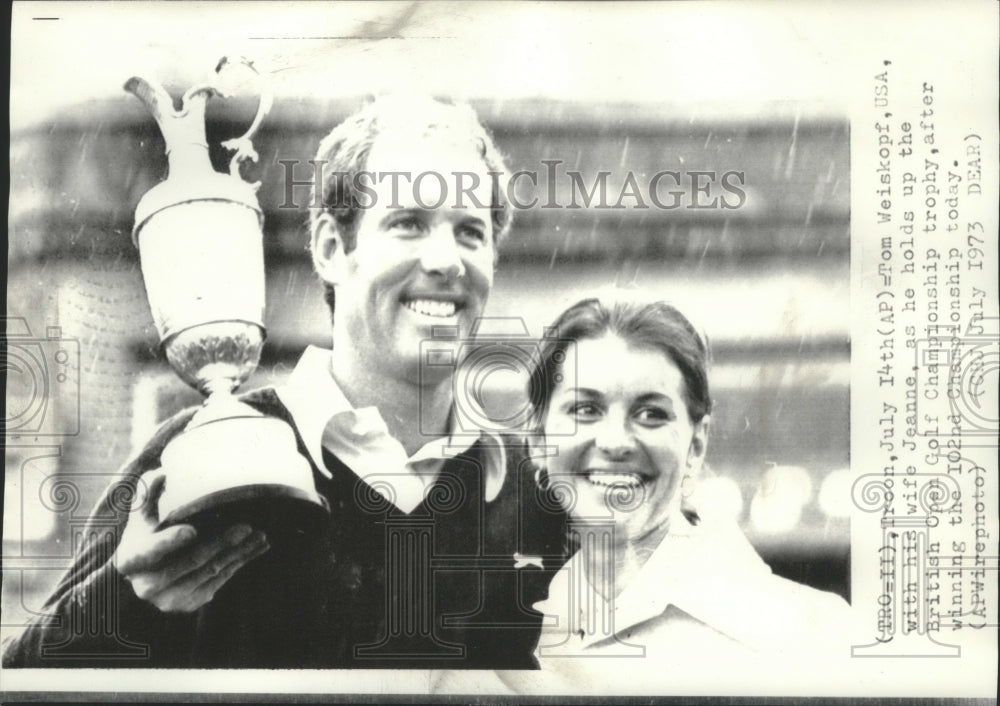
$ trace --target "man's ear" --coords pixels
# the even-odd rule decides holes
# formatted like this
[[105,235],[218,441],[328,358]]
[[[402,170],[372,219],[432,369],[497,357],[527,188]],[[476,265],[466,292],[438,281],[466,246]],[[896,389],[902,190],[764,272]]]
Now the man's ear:
[[694,424],[692,438],[689,447],[687,461],[688,471],[691,475],[700,472],[704,462],[707,450],[708,432],[710,421],[710,416],[706,415],[701,420]]
[[344,239],[338,226],[332,215],[324,212],[316,221],[311,234],[311,249],[314,267],[318,275],[327,283],[335,285],[343,281],[345,261]]

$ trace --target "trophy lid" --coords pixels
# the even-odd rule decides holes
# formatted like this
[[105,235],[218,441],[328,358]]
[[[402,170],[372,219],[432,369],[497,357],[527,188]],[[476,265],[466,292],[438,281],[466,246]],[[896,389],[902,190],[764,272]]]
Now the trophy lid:
[[[188,90],[182,99],[180,111],[175,109],[173,100],[163,87],[134,75],[123,87],[142,101],[156,120],[165,141],[169,167],[169,177],[144,195],[136,208],[133,232],[133,243],[139,245],[138,233],[155,214],[181,204],[200,201],[219,201],[236,203],[253,210],[257,215],[258,226],[262,225],[263,215],[255,194],[260,185],[247,183],[240,175],[240,165],[246,161],[255,162],[259,159],[250,139],[261,123],[271,104],[270,90],[265,89],[261,95],[257,112],[251,125],[244,135],[222,142],[223,147],[234,151],[228,174],[216,172],[209,159],[205,120],[206,101],[212,96],[227,95],[214,84],[197,85]],[[223,57],[215,69],[218,75],[225,67],[235,65],[228,57]],[[251,61],[241,58],[236,64],[255,70]]]

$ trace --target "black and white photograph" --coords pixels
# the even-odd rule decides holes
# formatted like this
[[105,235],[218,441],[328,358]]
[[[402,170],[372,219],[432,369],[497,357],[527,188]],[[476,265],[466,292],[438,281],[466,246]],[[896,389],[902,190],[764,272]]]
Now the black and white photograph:
[[15,2],[12,8],[7,293],[2,355],[5,380],[1,692],[6,700],[159,698],[426,699],[482,703],[629,699],[863,697],[995,699],[997,685],[998,431],[998,13],[996,4],[697,2]]

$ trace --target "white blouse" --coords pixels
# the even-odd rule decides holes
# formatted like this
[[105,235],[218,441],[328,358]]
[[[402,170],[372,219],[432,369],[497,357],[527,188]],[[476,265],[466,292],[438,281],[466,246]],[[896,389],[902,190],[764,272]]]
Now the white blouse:
[[849,606],[842,598],[775,576],[735,525],[702,523],[666,537],[619,595],[606,600],[591,588],[582,571],[583,556],[578,552],[552,580],[547,600],[534,605],[545,616],[536,654],[543,674],[519,686],[517,678],[506,680],[514,690],[610,693],[674,693],[694,690],[700,693],[727,693],[730,685],[770,684],[829,667],[850,655]]

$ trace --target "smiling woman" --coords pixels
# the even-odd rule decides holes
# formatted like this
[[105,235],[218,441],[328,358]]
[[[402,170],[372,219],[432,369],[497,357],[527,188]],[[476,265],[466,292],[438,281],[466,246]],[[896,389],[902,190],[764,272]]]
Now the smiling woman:
[[[681,511],[681,486],[699,472],[704,458],[711,405],[705,371],[707,352],[698,334],[677,310],[663,303],[642,308],[619,306],[608,309],[593,299],[570,308],[557,322],[558,338],[549,339],[541,352],[542,363],[532,377],[532,399],[538,401],[537,419],[554,454],[548,459],[547,482],[552,491],[563,498],[578,520],[587,524],[614,520],[614,542],[624,547],[655,547],[670,528],[688,522]],[[615,502],[625,495],[630,502]]]
[[[840,598],[773,575],[732,521],[692,506],[694,485],[703,477],[712,402],[707,379],[708,349],[702,337],[679,311],[666,303],[604,302],[589,298],[567,309],[552,326],[556,334],[543,342],[529,385],[537,432],[532,451],[539,468],[536,478],[551,500],[570,513],[570,540],[576,553],[550,584],[548,598],[534,607],[547,616],[536,653],[544,673],[558,685],[601,685],[622,678],[621,688],[628,689],[639,669],[646,689],[660,677],[675,686],[704,680],[721,658],[728,671],[756,677],[795,664],[806,670],[828,664],[826,658],[849,653],[849,643],[839,637],[847,625],[847,604]],[[503,675],[515,689],[524,688],[516,675]],[[594,658],[614,658],[620,661],[606,664]],[[540,688],[535,678],[529,688]]]

